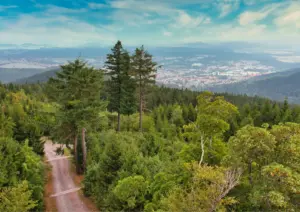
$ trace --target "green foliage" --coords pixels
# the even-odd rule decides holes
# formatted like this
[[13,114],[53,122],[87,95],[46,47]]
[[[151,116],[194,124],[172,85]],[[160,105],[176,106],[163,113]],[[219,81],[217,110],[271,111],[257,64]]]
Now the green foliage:
[[[150,198],[151,194],[146,193],[150,184],[154,178],[156,174],[165,169],[170,168],[170,165],[163,166],[166,163],[170,164],[177,147],[169,143],[165,140],[154,134],[144,132],[143,134],[136,132],[121,132],[117,134],[112,131],[108,131],[94,136],[89,139],[93,148],[89,150],[88,170],[84,180],[85,189],[84,190],[87,195],[91,195],[96,201],[100,207],[110,211],[119,210],[141,210]],[[140,194],[145,194],[144,197],[136,194],[135,197],[129,195],[134,195],[133,189]],[[126,191],[127,186],[132,187],[132,190]],[[158,191],[154,191],[158,197]],[[131,197],[128,199],[128,203],[125,197]]]
[[[254,162],[257,164],[262,165],[266,164],[273,155],[273,151],[275,147],[276,143],[274,136],[269,132],[265,129],[251,126],[248,125],[239,130],[235,136],[231,138],[228,144],[229,148],[231,152],[229,154],[230,156],[238,158],[238,160],[246,164]],[[235,161],[232,157],[229,161]]]
[[121,41],[118,41],[115,45],[111,50],[111,54],[108,54],[106,64],[107,71],[106,73],[109,77],[108,89],[109,97],[108,95],[109,102],[108,106],[110,110],[118,113],[118,121],[117,130],[120,131],[120,114],[124,114],[129,115],[136,111],[135,94],[135,85],[133,80],[130,75],[130,70],[131,66],[129,53],[125,50],[123,48]]
[[13,130],[15,125],[11,118],[9,117],[5,117],[5,115],[4,114],[0,114],[0,130],[1,134],[0,136],[3,137],[12,137],[13,135]]
[[142,208],[144,203],[145,203],[145,197],[147,193],[148,185],[143,176],[129,176],[129,177],[119,180],[115,188],[114,188],[112,192],[116,197],[122,204],[122,208],[126,210],[128,210],[137,209],[137,210]]
[[[196,98],[198,102],[197,107],[198,112],[196,121],[184,126],[184,132],[183,136],[187,139],[193,142],[199,142],[201,146],[201,157],[199,163],[200,164],[203,162],[205,154],[205,145],[209,144],[208,148],[211,153],[213,145],[213,140],[223,135],[230,127],[228,121],[230,117],[235,115],[239,112],[236,107],[230,103],[226,101],[222,97],[218,97],[214,98],[213,94],[209,92],[204,92]],[[209,154],[210,158],[213,158],[213,154]]]
[[77,146],[79,146],[78,151],[74,151],[77,172],[83,172],[84,170],[80,168],[81,160],[84,157],[79,142],[76,143],[79,132],[84,128],[90,131],[102,129],[98,124],[101,117],[100,112],[104,110],[107,104],[106,102],[100,99],[103,82],[103,71],[94,69],[93,67],[88,67],[86,63],[78,59],[73,62],[61,66],[61,71],[56,73],[56,78],[50,78],[47,84],[47,91],[49,98],[57,102],[56,125],[52,132],[52,137],[61,143],[65,143],[67,144],[72,143]]
[[184,187],[176,187],[164,201],[166,211],[170,211],[174,212],[178,211],[212,211],[224,209],[224,205],[227,205],[237,203],[232,197],[230,201],[222,201],[229,191],[235,187],[238,183],[240,175],[240,171],[227,169],[223,167],[199,166],[196,162],[191,164],[187,164],[187,168],[192,174],[192,178],[191,183]]
[[[18,185],[21,181],[26,180],[28,183],[28,192],[25,194],[26,198],[33,198],[29,200],[35,200],[34,201],[36,204],[36,209],[41,210],[43,207],[43,201],[44,179],[43,175],[44,173],[44,167],[39,156],[37,156],[29,146],[27,141],[23,146],[19,144],[11,138],[0,137],[0,164],[1,162],[0,171],[0,188],[9,188]],[[19,189],[11,191],[16,193]],[[27,204],[31,205],[30,201]]]
[[152,61],[152,55],[151,55],[146,51],[145,50],[143,46],[139,47],[141,48],[136,48],[134,55],[132,57],[131,68],[132,66],[132,73],[136,81],[137,87],[138,87],[139,97],[139,108],[140,118],[139,123],[140,131],[143,131],[142,122],[143,124],[142,117],[145,106],[145,100],[146,90],[148,86],[155,83],[156,74],[157,70],[157,63]]
[[[243,167],[245,171],[243,180],[241,186],[248,191],[246,198],[238,196],[241,200],[240,209],[252,207],[252,210],[275,211],[285,210],[290,211],[296,211],[300,209],[297,203],[299,200],[300,178],[299,165],[299,145],[300,125],[295,123],[286,123],[273,126],[272,129],[262,128],[247,126],[238,131],[236,135],[229,140],[229,154],[224,161],[226,164],[231,163],[235,166]],[[250,206],[246,203],[248,200],[251,205]]]
[[1,107],[2,109],[0,114],[1,124],[0,126],[1,130],[2,136],[13,137],[19,142],[21,143],[28,139],[29,139],[29,143],[33,148],[35,152],[39,154],[43,154],[43,144],[40,139],[43,135],[47,133],[52,126],[53,122],[53,114],[45,110],[47,104],[50,107],[47,103],[40,102],[37,98],[25,93],[24,90],[19,90],[15,92],[7,92],[3,99],[0,102]]
[[93,129],[99,120],[99,113],[106,107],[106,103],[100,99],[101,90],[103,85],[103,72],[87,66],[85,62],[77,59],[73,62],[69,62],[68,64],[61,66],[62,71],[57,72],[57,76],[49,80],[47,87],[47,92],[50,98],[58,103],[57,121],[59,126],[59,128],[54,129],[60,131],[64,136],[60,137],[66,137],[71,133],[75,133],[79,128],[84,127],[88,129]]
[[[86,139],[87,153],[87,167],[84,177],[84,193],[93,199],[101,211],[181,211],[299,211],[300,191],[300,106],[290,105],[287,100],[282,103],[255,96],[218,94],[154,86],[157,65],[152,57],[143,47],[139,48],[130,56],[119,40],[107,56],[106,67],[107,82],[104,82],[103,71],[92,68],[79,59],[62,66],[56,77],[50,79],[47,84],[18,85],[10,84],[0,86],[0,211],[42,211],[43,180],[44,168],[38,155],[43,153],[43,143],[40,136],[50,135],[59,143],[73,143],[83,127],[87,129]],[[83,157],[81,137],[77,141],[77,152],[75,156],[79,165]],[[140,104],[139,113],[137,113],[137,99]]]
[[19,211],[25,212],[30,211],[36,207],[37,206],[36,201],[31,200],[32,191],[28,188],[28,184],[27,181],[23,181],[18,184],[14,187],[10,187],[6,188],[0,190],[0,211],[21,212]]
[[47,133],[52,126],[53,122],[53,111],[51,111],[52,105],[48,103],[45,98],[45,94],[42,93],[40,85],[30,86],[24,86],[6,85],[0,99],[0,165],[0,211],[43,211],[44,172],[44,166],[39,155],[43,155],[43,143],[40,138]]

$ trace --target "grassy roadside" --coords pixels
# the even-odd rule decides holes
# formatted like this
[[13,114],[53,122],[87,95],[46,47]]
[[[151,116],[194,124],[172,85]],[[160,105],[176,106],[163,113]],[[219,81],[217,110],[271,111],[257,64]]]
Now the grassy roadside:
[[44,157],[44,160],[46,168],[45,172],[46,176],[46,183],[44,189],[44,197],[45,211],[48,212],[57,212],[56,202],[55,198],[51,198],[50,195],[54,194],[53,179],[52,172],[52,168],[49,162],[46,162],[46,157]]
[[[73,158],[69,158],[70,162],[71,160],[70,167],[70,173],[73,180],[76,186],[80,187],[84,186],[82,184],[83,178],[84,180],[84,175],[77,175],[76,173],[76,169]],[[78,192],[80,198],[85,204],[88,208],[90,212],[100,212],[100,211],[93,202],[92,200],[84,196],[83,192],[84,191],[80,190]],[[71,156],[70,150],[66,148],[64,150],[64,155],[67,156]]]

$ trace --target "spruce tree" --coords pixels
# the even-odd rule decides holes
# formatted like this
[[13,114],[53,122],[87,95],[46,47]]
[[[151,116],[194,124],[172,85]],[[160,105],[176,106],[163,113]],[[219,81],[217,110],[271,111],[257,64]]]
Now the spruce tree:
[[128,52],[124,52],[124,69],[122,75],[123,81],[122,85],[122,89],[121,108],[120,113],[126,115],[130,115],[136,112],[136,97],[135,93],[136,91],[136,87],[135,82],[133,78],[130,74],[131,68],[130,60],[130,56]]
[[140,113],[139,122],[139,126],[141,132],[142,130],[142,116],[143,110],[145,106],[145,98],[146,90],[147,86],[148,86],[155,83],[156,74],[157,70],[157,63],[153,62],[152,57],[144,48],[142,45],[141,47],[136,49],[134,54],[132,57],[132,70],[133,74],[135,77],[138,89],[139,97],[139,115]]
[[127,51],[124,50],[121,41],[118,41],[115,45],[111,50],[111,54],[108,54],[107,57],[106,66],[107,70],[106,74],[110,77],[109,82],[109,93],[110,97],[109,99],[110,103],[110,108],[118,113],[117,127],[117,131],[120,131],[120,118],[121,114],[129,115],[135,111],[135,86],[133,80],[129,74],[130,70],[130,57]]
[[[52,135],[57,139],[68,144],[70,140],[74,142],[74,152],[75,158],[77,158],[77,154],[78,136],[83,127],[89,130],[95,129],[99,120],[99,112],[104,110],[107,104],[100,99],[100,94],[103,84],[103,71],[88,67],[85,62],[78,59],[73,62],[69,62],[68,64],[61,66],[61,71],[56,73],[56,77],[49,79],[47,87],[48,96],[59,104],[56,120],[58,121]],[[79,173],[79,165],[77,160],[75,160],[77,166],[77,170]]]

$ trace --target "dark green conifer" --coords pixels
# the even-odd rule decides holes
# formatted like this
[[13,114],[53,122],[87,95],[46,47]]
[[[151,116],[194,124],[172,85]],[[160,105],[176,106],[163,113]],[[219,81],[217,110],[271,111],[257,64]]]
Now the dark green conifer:
[[124,50],[121,41],[118,41],[115,45],[111,50],[112,52],[109,54],[107,56],[106,66],[107,70],[106,74],[109,76],[109,96],[110,106],[109,104],[110,109],[118,113],[117,126],[117,131],[120,131],[120,118],[122,113],[127,115],[132,114],[135,110],[135,85],[133,80],[130,75],[130,57],[127,51]]
[[143,111],[145,107],[145,102],[146,88],[150,85],[155,83],[156,74],[157,70],[157,63],[153,62],[152,57],[152,55],[147,52],[142,45],[141,47],[136,49],[134,54],[132,57],[132,68],[133,74],[135,77],[138,89],[139,97],[139,115],[140,113],[139,122],[139,127],[141,132],[142,130],[142,117]]

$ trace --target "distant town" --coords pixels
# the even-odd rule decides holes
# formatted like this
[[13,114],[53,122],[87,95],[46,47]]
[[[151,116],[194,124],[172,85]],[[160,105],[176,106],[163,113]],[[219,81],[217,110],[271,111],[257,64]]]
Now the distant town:
[[222,84],[228,84],[246,80],[252,77],[272,73],[277,70],[272,66],[264,65],[258,61],[242,60],[240,61],[230,61],[208,64],[205,65],[201,63],[192,63],[190,68],[175,68],[164,67],[158,71],[157,80],[158,83],[167,85],[172,87],[187,88],[200,89],[207,86]]

